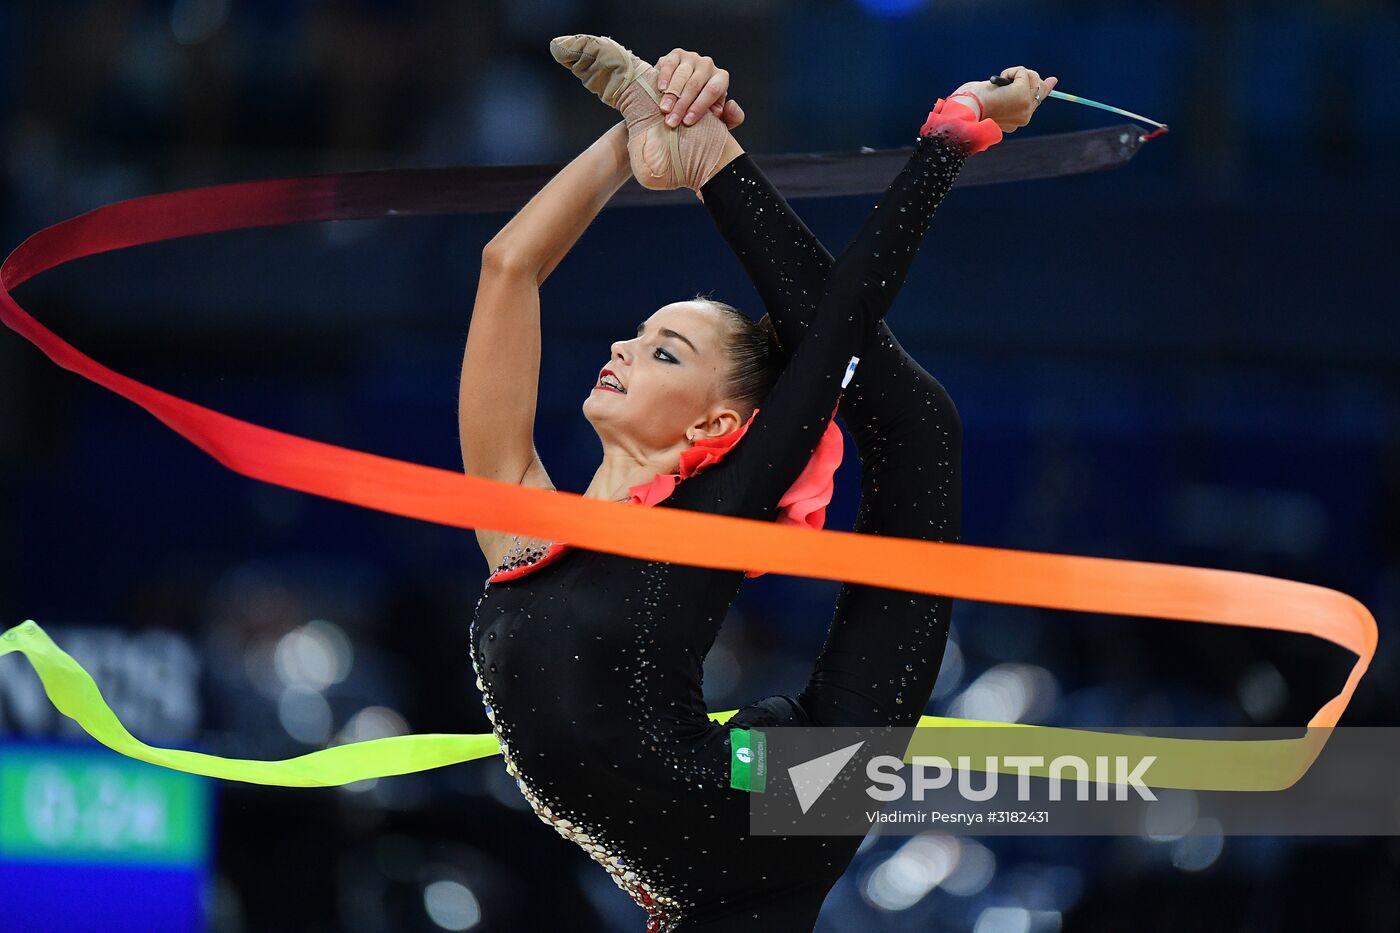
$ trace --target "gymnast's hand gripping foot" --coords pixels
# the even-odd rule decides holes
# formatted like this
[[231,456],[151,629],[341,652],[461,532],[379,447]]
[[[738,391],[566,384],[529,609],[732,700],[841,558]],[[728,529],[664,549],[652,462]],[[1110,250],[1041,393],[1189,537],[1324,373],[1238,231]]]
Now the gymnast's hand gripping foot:
[[633,172],[642,186],[658,190],[687,187],[698,191],[718,169],[729,135],[726,123],[705,106],[682,119],[680,111],[669,112],[658,82],[658,71],[610,38],[584,35],[555,38],[551,43],[551,52],[556,60],[570,69],[602,102],[621,111],[629,131],[629,151]]
[[[966,160],[1028,120],[1042,82],[1031,70],[1012,69],[1005,89],[981,81],[934,105],[912,155],[855,238],[835,260],[815,241],[727,133],[744,115],[726,96],[729,76],[692,53],[676,50],[652,70],[611,40],[577,36],[553,42],[552,53],[625,118],[552,179],[486,248],[464,361],[460,406],[464,466],[470,474],[553,488],[532,444],[540,339],[539,286],[629,174],[653,189],[686,186],[698,192],[754,280],[771,315],[758,322],[722,303],[699,299],[668,303],[639,323],[636,334],[614,343],[582,407],[602,446],[602,462],[583,495],[648,507],[677,508],[819,527],[842,443],[832,419],[837,403],[858,442],[864,474],[879,476],[879,489],[863,484],[860,529],[956,541],[959,427],[947,393],[900,349],[883,323],[936,208]],[[477,537],[493,569],[472,621],[471,657],[506,767],[540,817],[583,848],[648,912],[650,931],[811,930],[826,892],[845,869],[860,839],[844,847],[810,837],[749,836],[747,795],[730,786],[730,725],[868,725],[906,722],[924,709],[942,651],[949,601],[898,594],[902,612],[875,614],[892,591],[845,586],[823,655],[801,697],[773,697],[748,705],[723,727],[708,720],[700,669],[744,573],[650,562],[481,530]],[[755,256],[778,235],[786,241],[777,254]]]

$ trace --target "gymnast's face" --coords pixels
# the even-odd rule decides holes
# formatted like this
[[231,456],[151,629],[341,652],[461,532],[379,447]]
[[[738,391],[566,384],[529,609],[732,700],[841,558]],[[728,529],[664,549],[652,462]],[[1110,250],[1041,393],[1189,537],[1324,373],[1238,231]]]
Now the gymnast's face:
[[636,336],[613,343],[611,355],[582,408],[605,445],[617,445],[641,459],[674,454],[690,445],[687,436],[723,435],[743,424],[733,403],[723,397],[730,367],[726,346],[727,326],[721,311],[704,301],[681,301],[664,306],[639,325]]

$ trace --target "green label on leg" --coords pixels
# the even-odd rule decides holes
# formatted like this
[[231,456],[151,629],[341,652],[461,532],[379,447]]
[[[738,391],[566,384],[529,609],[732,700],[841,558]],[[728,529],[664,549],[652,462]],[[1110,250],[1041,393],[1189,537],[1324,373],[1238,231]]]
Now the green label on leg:
[[731,758],[731,787],[750,792],[764,792],[766,788],[767,763],[766,758],[766,737],[762,731],[735,728],[730,730]]

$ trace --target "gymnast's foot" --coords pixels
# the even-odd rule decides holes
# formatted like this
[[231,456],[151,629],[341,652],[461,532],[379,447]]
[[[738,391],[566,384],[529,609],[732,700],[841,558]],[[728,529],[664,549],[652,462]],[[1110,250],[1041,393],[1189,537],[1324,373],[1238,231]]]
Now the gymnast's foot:
[[629,131],[629,153],[633,172],[641,186],[658,191],[686,186],[697,192],[719,170],[730,136],[725,122],[706,110],[692,126],[667,127],[660,105],[655,69],[609,37],[575,35],[553,39],[550,51],[556,60],[567,67],[605,103],[621,111]]

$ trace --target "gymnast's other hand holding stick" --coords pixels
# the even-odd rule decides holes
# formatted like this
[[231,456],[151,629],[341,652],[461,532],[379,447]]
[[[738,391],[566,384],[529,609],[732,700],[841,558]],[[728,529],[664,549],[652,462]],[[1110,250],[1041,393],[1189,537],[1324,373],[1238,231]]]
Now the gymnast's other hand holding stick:
[[993,119],[1004,133],[1009,133],[1028,124],[1032,116],[1058,82],[1058,77],[1041,78],[1038,72],[1019,66],[1001,71],[1001,77],[1011,79],[1011,84],[997,86],[988,81],[968,82],[960,86],[948,99],[967,106],[976,113],[978,119]]

